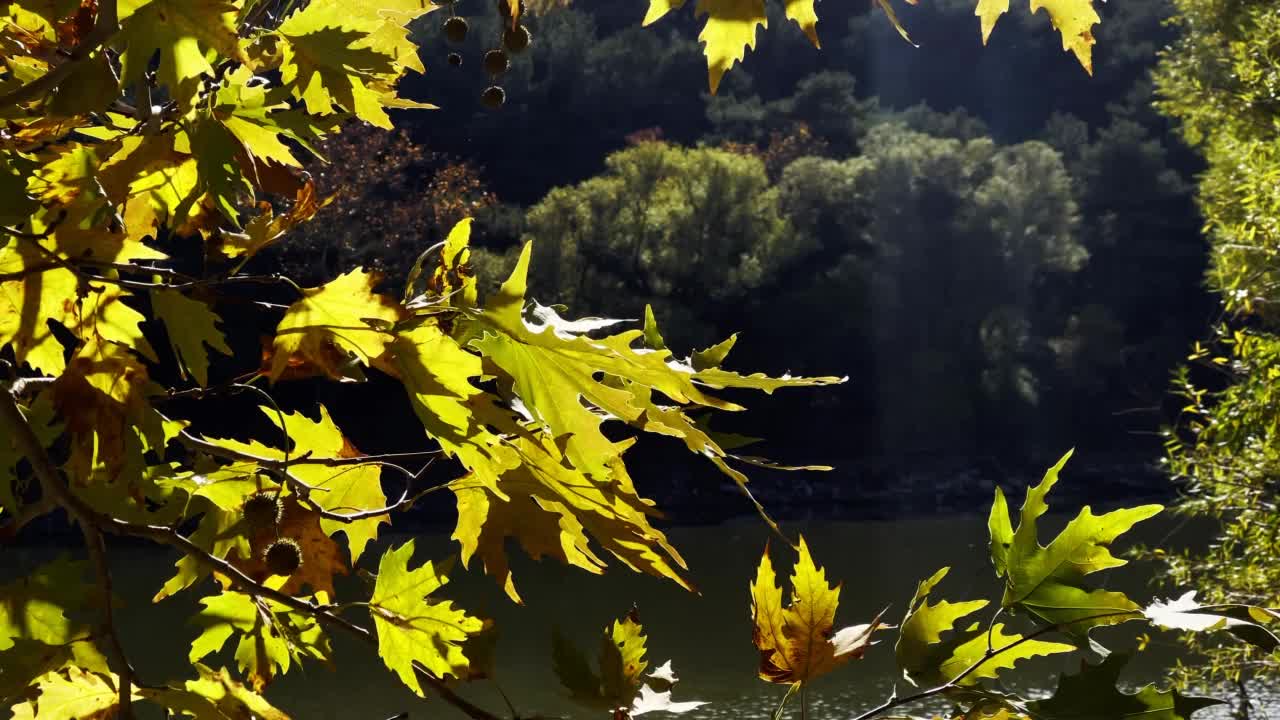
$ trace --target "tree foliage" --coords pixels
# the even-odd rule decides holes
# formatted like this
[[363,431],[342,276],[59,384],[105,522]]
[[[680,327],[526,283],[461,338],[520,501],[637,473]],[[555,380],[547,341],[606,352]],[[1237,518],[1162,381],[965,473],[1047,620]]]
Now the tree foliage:
[[[1259,3],[1220,3],[1182,0],[1176,4],[1183,38],[1163,55],[1157,77],[1160,110],[1179,121],[1184,138],[1203,153],[1208,165],[1197,188],[1210,246],[1209,284],[1218,292],[1226,318],[1209,343],[1197,343],[1175,384],[1183,406],[1168,439],[1170,471],[1187,482],[1188,494],[1180,510],[1219,521],[1219,537],[1206,548],[1166,554],[1170,576],[1179,583],[1195,583],[1209,602],[1277,604],[1280,578],[1273,559],[1277,550],[1276,469],[1280,438],[1276,433],[1276,381],[1280,347],[1275,314],[1277,261],[1280,239],[1280,196],[1276,187],[1278,126],[1273,90],[1280,77],[1275,57],[1280,44],[1280,17]],[[1275,656],[1255,650],[1206,644],[1192,638],[1193,644],[1210,655],[1204,671],[1210,678],[1276,677]]]
[[[0,81],[0,351],[0,509],[5,537],[54,512],[63,512],[82,533],[88,563],[58,560],[0,589],[0,696],[20,719],[132,717],[135,702],[198,718],[287,717],[262,696],[275,678],[306,662],[330,660],[334,630],[365,641],[410,690],[439,696],[475,720],[497,717],[454,692],[452,682],[492,676],[492,625],[444,596],[452,561],[419,560],[415,540],[372,552],[383,525],[433,492],[454,497],[460,565],[490,574],[513,601],[522,600],[508,558],[512,537],[525,552],[599,574],[612,562],[690,588],[689,567],[655,522],[660,511],[636,489],[624,455],[642,436],[671,437],[730,479],[780,537],[787,538],[751,494],[743,468],[770,462],[733,453],[734,443],[707,428],[707,413],[740,411],[744,392],[839,384],[843,378],[738,373],[724,366],[733,338],[682,358],[669,348],[649,309],[640,328],[596,317],[569,319],[528,297],[535,242],[523,243],[504,282],[484,294],[471,262],[470,218],[460,220],[440,243],[424,247],[405,277],[391,280],[360,266],[306,285],[277,272],[256,271],[269,249],[331,202],[300,167],[349,121],[390,129],[393,111],[431,107],[398,94],[401,78],[424,69],[408,25],[438,8],[424,1],[254,0],[31,0],[5,3],[0,39],[7,52]],[[918,677],[947,677],[942,685],[869,711],[867,718],[914,699],[946,694],[984,710],[1023,713],[1018,700],[966,682],[1059,647],[1032,639],[1054,631],[1081,639],[1104,617],[1057,613],[1042,601],[1085,592],[1080,576],[1119,564],[1104,547],[1152,508],[1081,516],[1049,547],[1039,547],[1034,528],[1053,478],[1029,493],[1019,528],[993,520],[993,561],[1008,580],[1002,608],[1042,622],[1023,637],[990,627],[985,653],[974,638],[915,667]],[[830,635],[838,597],[801,542],[791,602],[784,608],[766,556],[753,590],[757,645],[769,680],[800,686],[865,651],[879,621]],[[172,577],[155,592],[155,603],[184,592],[199,599],[186,678],[138,678],[116,627],[106,537],[150,541],[178,555]],[[560,643],[552,661],[576,699],[619,718],[695,705],[670,699],[674,676],[669,663],[646,675],[645,634],[634,616],[608,629],[597,669]],[[286,408],[289,388],[301,383],[397,385],[432,444],[373,456],[361,452],[323,404]],[[1106,618],[1235,629],[1257,643],[1275,614],[1250,605],[1188,606],[1147,608],[1109,596]],[[768,181],[758,160],[711,150],[707,184],[725,183],[735,204],[752,202]],[[705,7],[714,74],[750,45],[757,22],[724,23],[734,1]],[[1145,691],[1136,697],[1100,695],[1091,710],[1124,716],[1135,703],[1183,716],[1195,709],[1183,699]],[[990,175],[1032,181],[1053,159],[1034,149],[1029,159],[992,153]],[[930,627],[912,641],[928,647],[947,627],[923,619],[936,574],[918,594],[903,628]],[[1084,61],[1089,19],[1066,25],[1063,13],[1090,3],[1068,0],[1045,5]],[[1027,246],[1024,227],[1009,227],[1001,240],[1046,262],[1073,262],[1071,248]],[[1067,697],[1037,704],[1038,714],[1069,716],[1080,700]],[[815,41],[813,8],[800,3],[786,9]],[[1043,217],[1014,207],[1031,224],[1068,222],[1070,213],[1056,206]],[[432,484],[424,469],[436,456],[451,460],[450,476]],[[235,671],[204,666],[234,644]],[[736,255],[710,243],[709,272]],[[1082,568],[1045,568],[1063,556],[1084,557]],[[373,580],[352,590],[334,578],[353,574]],[[988,188],[991,205],[1007,205],[1003,183]],[[218,413],[240,413],[232,429],[218,422]]]

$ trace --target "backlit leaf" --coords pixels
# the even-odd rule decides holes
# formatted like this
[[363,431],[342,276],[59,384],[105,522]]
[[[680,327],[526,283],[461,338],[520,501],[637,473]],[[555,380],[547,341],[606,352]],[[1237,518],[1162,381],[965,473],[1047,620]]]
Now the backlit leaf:
[[1006,578],[1002,604],[1005,608],[1022,610],[1048,624],[1067,624],[1064,630],[1082,639],[1091,627],[1120,623],[1141,616],[1140,607],[1122,593],[1091,588],[1084,582],[1087,575],[1126,564],[1109,552],[1110,543],[1137,523],[1159,513],[1163,507],[1155,504],[1113,511],[1095,517],[1087,505],[1048,546],[1040,546],[1037,537],[1037,521],[1048,509],[1045,498],[1056,482],[1060,471],[1070,457],[1069,453],[1046,473],[1040,484],[1028,490],[1017,529],[1009,534],[1010,523],[1002,492],[997,489],[989,526],[992,530],[991,553],[998,574]]
[[852,659],[860,658],[871,643],[871,636],[882,627],[878,617],[869,624],[852,626],[834,632],[835,615],[839,603],[840,587],[830,587],[823,570],[816,566],[802,536],[799,547],[799,556],[793,571],[791,601],[785,608],[782,604],[782,589],[778,586],[767,548],[761,559],[756,578],[751,585],[753,627],[753,641],[761,655],[759,676],[766,681],[782,684],[804,683],[827,673]]
[[1146,685],[1133,695],[1117,689],[1120,673],[1129,658],[1116,652],[1097,665],[1083,664],[1079,674],[1061,676],[1056,693],[1048,699],[1033,702],[1028,705],[1034,716],[1046,720],[1124,720],[1140,717],[1144,720],[1185,720],[1198,710],[1223,703],[1214,699],[1182,695],[1176,689],[1160,691],[1153,685]]
[[448,582],[445,572],[437,570],[430,561],[411,571],[408,566],[414,551],[414,541],[410,540],[398,548],[390,549],[383,554],[369,607],[377,632],[379,653],[387,667],[397,674],[408,687],[420,696],[424,694],[414,671],[415,662],[437,677],[460,676],[470,663],[461,650],[467,638],[483,629],[482,621],[453,606],[452,602],[428,599],[431,594]]

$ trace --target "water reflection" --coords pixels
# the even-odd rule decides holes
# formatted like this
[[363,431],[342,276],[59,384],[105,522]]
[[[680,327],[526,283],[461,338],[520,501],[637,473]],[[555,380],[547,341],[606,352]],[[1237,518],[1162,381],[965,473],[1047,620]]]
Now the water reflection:
[[[676,699],[703,699],[713,703],[683,717],[695,720],[768,718],[784,690],[755,679],[757,655],[751,645],[747,586],[769,535],[758,520],[748,518],[717,526],[671,529],[670,538],[686,557],[698,594],[689,594],[671,583],[631,574],[620,568],[601,578],[551,563],[534,563],[513,552],[513,568],[526,606],[513,606],[493,582],[476,571],[457,571],[446,592],[471,611],[495,618],[501,630],[497,681],[522,713],[591,717],[565,700],[549,663],[551,627],[558,627],[582,647],[595,649],[601,628],[636,604],[648,632],[651,664],[671,659],[681,679]],[[937,596],[952,599],[998,598],[1000,588],[986,560],[985,517],[949,516],[889,522],[824,522],[800,527],[830,578],[844,582],[838,624],[865,622],[889,604],[888,618],[899,618],[919,579],[946,564],[953,568]],[[407,710],[413,719],[463,717],[441,701],[417,699],[387,671],[371,648],[341,635],[333,636],[337,662],[333,670],[311,663],[276,681],[267,695],[299,720],[381,720]],[[171,571],[173,555],[141,546],[113,549],[116,589],[126,603],[117,616],[129,654],[144,678],[168,678],[180,673],[196,629],[183,623],[197,608],[190,592],[153,606],[148,599]],[[891,633],[863,659],[815,682],[810,691],[810,716],[816,720],[847,718],[883,699],[893,687]],[[1159,681],[1178,653],[1174,637],[1160,634],[1125,674],[1133,682]],[[0,575],[12,576],[56,555],[55,549],[6,549]],[[1072,663],[1042,658],[1025,663],[1026,673],[1012,679],[1037,688]],[[443,532],[420,538],[417,563],[455,550]],[[465,688],[464,694],[501,715],[505,705],[489,683]],[[1151,591],[1132,579],[1143,573],[1118,571],[1113,579],[1131,579],[1111,586],[1145,598]],[[1109,644],[1122,649],[1129,644],[1123,630],[1099,634]],[[362,579],[345,577],[338,594],[355,597]],[[775,541],[774,558],[782,575],[792,559]],[[366,551],[367,565],[387,545],[404,539],[392,536]],[[1166,529],[1152,525],[1134,535],[1160,541]],[[230,642],[216,663],[234,663]],[[916,715],[942,709],[919,707]],[[350,617],[368,623],[358,610]]]

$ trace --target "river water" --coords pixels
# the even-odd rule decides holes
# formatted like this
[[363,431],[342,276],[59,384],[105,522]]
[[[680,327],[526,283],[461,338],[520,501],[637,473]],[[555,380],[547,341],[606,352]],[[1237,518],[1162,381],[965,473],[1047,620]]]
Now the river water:
[[[551,632],[555,626],[594,656],[602,627],[635,605],[646,628],[651,667],[671,658],[681,679],[674,698],[707,700],[712,704],[684,716],[692,720],[750,720],[769,718],[784,689],[756,679],[757,654],[752,648],[747,587],[769,535],[758,518],[745,518],[718,525],[672,528],[668,534],[689,563],[697,594],[616,566],[603,578],[548,562],[530,562],[512,547],[513,567],[526,605],[515,606],[474,566],[470,572],[458,568],[444,593],[472,612],[496,619],[500,630],[496,683],[523,716],[538,714],[588,718],[599,715],[573,706],[559,687],[551,665]],[[987,560],[985,516],[951,515],[884,522],[823,522],[788,526],[803,533],[830,579],[843,582],[837,625],[864,623],[888,605],[887,619],[899,620],[918,580],[945,565],[953,569],[933,597],[998,600],[999,586]],[[311,663],[275,681],[265,694],[282,709],[301,720],[381,720],[405,711],[414,719],[463,717],[441,700],[421,700],[402,687],[370,647],[335,634],[335,669]],[[118,616],[127,652],[144,678],[182,677],[188,645],[197,632],[184,622],[196,609],[191,591],[153,606],[148,599],[171,571],[174,554],[142,547],[114,548],[110,551],[117,592],[125,603]],[[849,718],[881,701],[892,689],[910,690],[892,671],[892,633],[866,656],[815,682],[809,693],[810,716],[816,720]],[[1180,654],[1173,635],[1153,635],[1149,649],[1135,658],[1125,676],[1128,683],[1159,681]],[[1027,662],[1011,684],[1024,690],[1051,690],[1057,673],[1075,664],[1042,658]],[[57,555],[53,549],[5,548],[0,581]],[[446,556],[456,549],[443,532],[419,535],[416,562]],[[493,682],[483,682],[462,688],[462,693],[498,715],[508,714]],[[1145,571],[1111,570],[1112,587],[1146,599],[1153,592],[1137,580]],[[1120,628],[1097,636],[1118,651],[1130,647],[1132,635]],[[1171,526],[1152,522],[1136,539],[1161,543]],[[780,575],[789,575],[792,553],[775,545],[774,561]],[[407,538],[388,534],[365,552],[369,564],[388,543],[398,544]],[[206,658],[207,665],[233,664],[231,642],[219,658]],[[349,617],[371,624],[361,611],[352,610]],[[941,708],[936,706],[913,708],[918,716]],[[1065,519],[1049,519],[1044,535]],[[1196,718],[1225,717],[1225,713],[1205,712]]]

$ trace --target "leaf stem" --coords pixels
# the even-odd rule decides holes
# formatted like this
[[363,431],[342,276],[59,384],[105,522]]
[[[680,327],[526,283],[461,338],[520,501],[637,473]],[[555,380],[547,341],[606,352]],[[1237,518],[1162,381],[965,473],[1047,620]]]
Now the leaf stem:
[[1141,611],[1116,611],[1080,618],[1070,621],[1042,627],[1033,632],[999,648],[990,648],[976,661],[956,676],[947,682],[911,695],[898,698],[896,692],[879,705],[857,716],[852,720],[869,720],[897,707],[916,702],[959,688],[962,681],[971,675],[993,658],[1025,643],[1051,632],[1059,631],[1078,623],[1117,617],[1142,617]]

